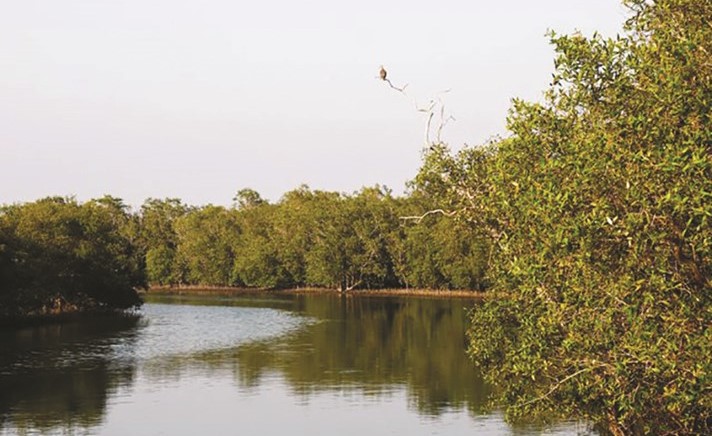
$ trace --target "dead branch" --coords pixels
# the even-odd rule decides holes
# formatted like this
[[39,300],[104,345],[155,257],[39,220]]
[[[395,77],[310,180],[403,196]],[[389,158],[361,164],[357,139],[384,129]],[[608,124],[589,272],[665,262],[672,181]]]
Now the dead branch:
[[404,93],[405,93],[405,89],[407,88],[408,84],[403,85],[401,88],[397,87],[394,85],[392,83],[389,78],[387,78],[381,79],[384,81],[393,89],[399,92]]
[[430,112],[428,115],[428,121],[427,119],[425,134],[426,144],[431,145],[433,144],[430,140],[431,123],[434,116],[434,112]]
[[446,118],[444,112],[445,106],[441,102],[440,111],[440,122],[438,126],[436,139],[438,144],[442,143],[441,140],[441,134],[443,129],[449,121],[455,121],[454,117],[450,115]]
[[[423,107],[419,106],[417,101],[413,96],[413,104],[417,112],[426,113],[427,117],[425,135],[426,146],[432,146],[442,143],[441,138],[442,132],[446,124],[450,121],[455,121],[454,116],[445,116],[445,106],[440,96],[450,91],[450,88],[437,93],[437,97],[430,100],[427,106]],[[407,83],[401,87],[395,86],[387,76],[387,72],[382,65],[377,79],[378,79],[388,84],[390,88],[399,92],[405,96],[409,97],[405,91],[408,85]],[[440,121],[436,129],[436,142],[431,141],[432,123],[434,117],[438,106],[439,106]]]
[[399,217],[400,220],[407,221],[413,221],[419,223],[425,218],[430,215],[435,214],[441,214],[445,216],[450,217],[454,216],[460,211],[458,210],[450,211],[446,211],[442,209],[436,209],[428,211],[421,215],[417,216],[409,216]]
[[356,282],[349,286],[348,284],[345,289],[341,292],[346,292],[354,290],[354,289],[362,283],[362,280],[361,280],[356,281]]

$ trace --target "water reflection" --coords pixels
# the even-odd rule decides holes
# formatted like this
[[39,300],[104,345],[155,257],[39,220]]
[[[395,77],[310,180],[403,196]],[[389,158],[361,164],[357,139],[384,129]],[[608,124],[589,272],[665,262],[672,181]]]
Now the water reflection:
[[[0,331],[0,433],[61,433],[122,434],[189,434],[208,427],[217,433],[232,433],[241,429],[249,433],[300,432],[354,434],[399,432],[433,434],[503,433],[520,432],[504,423],[500,415],[482,410],[489,392],[464,353],[467,300],[449,300],[348,297],[324,295],[270,295],[227,299],[203,298],[153,298],[144,307],[142,316],[90,318],[59,324]],[[372,423],[388,421],[391,427],[377,427]],[[236,428],[235,413],[241,411],[240,423]],[[277,413],[283,420],[271,419]]]
[[287,336],[247,344],[232,350],[221,350],[204,356],[206,360],[233,360],[240,363],[235,367],[240,386],[258,386],[263,374],[278,371],[288,382],[293,391],[302,395],[325,390],[357,389],[368,395],[381,395],[402,387],[407,389],[409,401],[422,414],[437,415],[453,408],[467,407],[473,413],[479,412],[488,394],[488,390],[464,354],[464,336],[466,317],[463,301],[371,298],[343,298],[327,296],[310,297],[302,296],[295,301],[296,310],[311,318],[320,320]]
[[[94,317],[65,323],[14,329],[5,327],[0,333],[0,429],[10,427],[24,433],[31,429],[39,430],[43,433],[52,428],[81,426],[85,428],[100,425],[108,399],[119,388],[132,385],[135,373],[135,364],[131,360],[119,357],[112,350],[112,346],[118,343],[130,344],[135,342],[137,331],[141,323],[139,316],[113,316],[98,318]],[[115,339],[107,342],[107,335]]]

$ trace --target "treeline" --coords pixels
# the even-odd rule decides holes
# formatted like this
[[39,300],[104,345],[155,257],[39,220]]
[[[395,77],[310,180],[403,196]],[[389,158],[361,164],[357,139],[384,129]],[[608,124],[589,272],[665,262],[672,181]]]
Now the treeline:
[[[396,198],[377,186],[349,196],[301,188],[286,194],[277,204],[267,204],[251,189],[238,192],[235,207],[189,207],[176,200],[148,200],[137,214],[127,214],[113,198],[81,204],[53,199],[3,209],[0,218],[0,291],[9,296],[18,288],[52,293],[55,288],[91,294],[96,301],[105,301],[104,292],[142,281],[143,270],[151,283],[270,287],[321,286],[341,289],[396,286],[413,287],[491,289],[504,297],[487,299],[473,309],[468,351],[507,408],[508,417],[556,414],[590,420],[610,434],[710,434],[712,418],[711,364],[712,278],[712,3],[698,0],[626,0],[631,13],[624,36],[613,38],[550,35],[557,52],[554,78],[541,103],[514,102],[508,121],[509,137],[481,147],[468,147],[453,154],[444,144],[433,144],[407,198]],[[424,216],[416,225],[403,216]],[[441,208],[446,214],[421,215]]]
[[383,187],[366,188],[352,195],[312,190],[304,186],[286,193],[276,204],[267,203],[254,190],[244,189],[237,193],[234,208],[216,206],[190,207],[175,199],[147,199],[138,213],[148,281],[158,285],[210,285],[267,288],[319,287],[344,290],[370,288],[407,287],[441,289],[484,289],[488,245],[475,229],[464,222],[433,216],[424,217],[418,224],[403,218],[422,214],[431,204],[416,193],[407,197],[394,197]]
[[108,196],[81,204],[71,199],[53,197],[26,204],[0,207],[0,318],[132,307],[142,303],[134,288],[145,285],[144,261],[138,241],[138,218],[131,215],[120,200]]
[[240,190],[231,208],[210,205],[198,207],[186,205],[177,199],[148,199],[135,214],[120,199],[108,196],[82,204],[71,198],[52,197],[29,203],[0,207],[0,316],[47,313],[110,307],[125,308],[141,303],[134,289],[154,285],[232,286],[260,288],[324,287],[343,290],[392,287],[483,290],[489,245],[465,222],[431,215],[418,220],[402,219],[408,216],[417,216],[433,204],[417,192],[405,197],[395,197],[382,187],[365,188],[353,195],[311,190],[304,186],[287,193],[276,204],[270,204],[251,189]]

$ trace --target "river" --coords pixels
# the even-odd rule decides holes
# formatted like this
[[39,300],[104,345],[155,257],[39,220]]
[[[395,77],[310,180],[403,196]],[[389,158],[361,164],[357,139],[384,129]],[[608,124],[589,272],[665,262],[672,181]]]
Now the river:
[[0,330],[0,434],[194,435],[198,434],[313,435],[450,435],[569,434],[586,431],[586,427],[571,423],[543,426],[506,424],[500,411],[485,408],[489,389],[465,355],[466,309],[476,303],[466,300],[266,294],[262,296],[222,297],[151,297],[135,316],[90,318],[40,326]]

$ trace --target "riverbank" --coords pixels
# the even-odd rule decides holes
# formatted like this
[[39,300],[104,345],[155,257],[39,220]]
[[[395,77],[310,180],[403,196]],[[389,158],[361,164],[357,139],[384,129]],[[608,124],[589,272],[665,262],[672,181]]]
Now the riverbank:
[[83,295],[75,295],[70,298],[59,293],[43,299],[26,297],[23,302],[16,298],[5,298],[0,301],[0,326],[14,326],[37,325],[52,323],[59,323],[87,317],[132,314],[135,308],[139,307],[142,303],[135,290],[133,290],[137,304],[132,307],[114,307],[107,304],[101,304],[94,299]]
[[4,316],[0,316],[0,327],[22,328],[52,324],[60,324],[83,321],[91,319],[114,318],[133,318],[138,316],[138,312],[132,309],[93,309],[91,310],[82,310],[68,311],[56,313],[35,313],[23,315]]
[[412,289],[403,288],[381,289],[367,289],[351,290],[342,292],[336,289],[320,288],[310,288],[268,289],[193,285],[195,286],[152,286],[143,292],[147,294],[188,295],[220,295],[224,296],[239,295],[250,295],[270,293],[275,294],[328,294],[350,296],[382,296],[386,297],[401,296],[443,298],[481,299],[493,295],[482,291],[460,290]]

